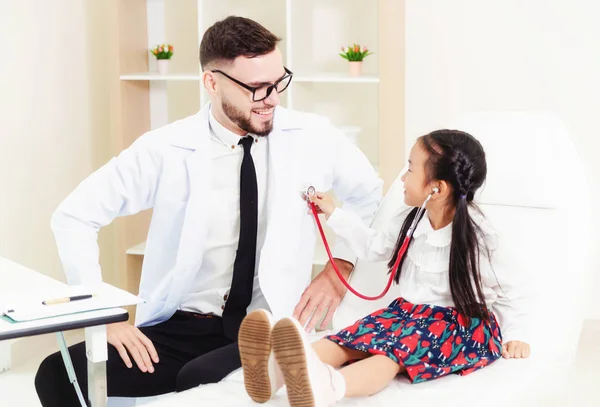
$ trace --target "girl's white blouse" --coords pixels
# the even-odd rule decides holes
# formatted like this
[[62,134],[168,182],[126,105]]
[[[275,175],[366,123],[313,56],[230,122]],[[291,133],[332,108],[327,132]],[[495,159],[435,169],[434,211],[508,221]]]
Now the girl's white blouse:
[[[433,230],[426,213],[415,229],[412,242],[407,251],[403,264],[398,288],[401,296],[412,303],[454,307],[449,284],[449,268],[450,246],[452,235],[452,223],[441,229]],[[497,251],[499,242],[498,235],[489,222],[476,212],[471,210],[471,214],[484,233],[482,242],[488,246],[491,254],[489,259],[484,249],[480,253],[480,273],[486,304],[495,314],[500,325],[504,343],[514,340],[527,341],[528,295],[517,270],[510,270],[499,257],[494,255]],[[405,207],[389,221],[385,228],[377,230],[366,227],[361,219],[353,213],[337,208],[326,222],[340,238],[346,242],[359,258],[369,261],[390,261],[402,226],[411,208]]]

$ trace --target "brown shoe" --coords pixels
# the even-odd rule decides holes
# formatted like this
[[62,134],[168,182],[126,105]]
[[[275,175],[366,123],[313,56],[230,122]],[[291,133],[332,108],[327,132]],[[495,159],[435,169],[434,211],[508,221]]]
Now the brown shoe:
[[261,309],[252,312],[245,317],[241,324],[238,336],[238,342],[244,377],[245,388],[248,395],[257,403],[265,403],[283,386],[284,380],[271,349],[271,335],[274,321],[270,312]]

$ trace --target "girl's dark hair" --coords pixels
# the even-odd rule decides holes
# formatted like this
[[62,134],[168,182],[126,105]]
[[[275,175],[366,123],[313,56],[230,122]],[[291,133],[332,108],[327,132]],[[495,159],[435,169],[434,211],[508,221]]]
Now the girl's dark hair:
[[222,20],[217,22],[207,29],[202,38],[199,51],[201,67],[204,70],[211,66],[214,62],[230,62],[240,56],[252,58],[267,54],[274,51],[280,39],[274,34],[260,24],[250,19],[236,16],[230,16]]
[[[487,170],[485,155],[482,145],[470,134],[455,130],[438,130],[423,136],[417,140],[429,155],[425,168],[428,183],[433,180],[445,181],[453,188],[449,204],[455,207],[455,214],[453,220],[449,267],[449,279],[452,298],[458,312],[468,318],[473,317],[489,320],[489,314],[486,307],[479,270],[479,259],[480,249],[485,250],[489,257],[489,250],[484,243],[483,232],[469,214],[469,206],[481,213],[473,202],[474,194],[483,184],[486,178]],[[388,265],[391,270],[396,260],[400,247],[419,208],[413,208],[403,223],[393,256]],[[402,259],[395,280],[398,284],[404,258]]]

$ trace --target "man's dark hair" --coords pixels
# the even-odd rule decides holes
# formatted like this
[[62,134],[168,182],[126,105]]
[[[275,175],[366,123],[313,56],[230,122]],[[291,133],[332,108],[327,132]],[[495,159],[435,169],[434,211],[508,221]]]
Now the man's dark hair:
[[234,16],[230,16],[216,23],[209,27],[203,36],[200,46],[200,62],[203,71],[212,64],[216,62],[231,62],[236,58],[240,56],[251,58],[267,54],[273,51],[281,39],[260,24],[248,18]]

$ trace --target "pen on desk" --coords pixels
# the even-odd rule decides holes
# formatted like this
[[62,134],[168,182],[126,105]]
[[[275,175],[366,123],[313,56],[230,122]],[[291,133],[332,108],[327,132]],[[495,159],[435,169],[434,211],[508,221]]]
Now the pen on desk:
[[43,301],[42,304],[45,305],[52,305],[64,303],[81,300],[92,298],[94,296],[91,294],[87,294],[85,295],[81,295],[68,297],[58,298],[50,300]]

